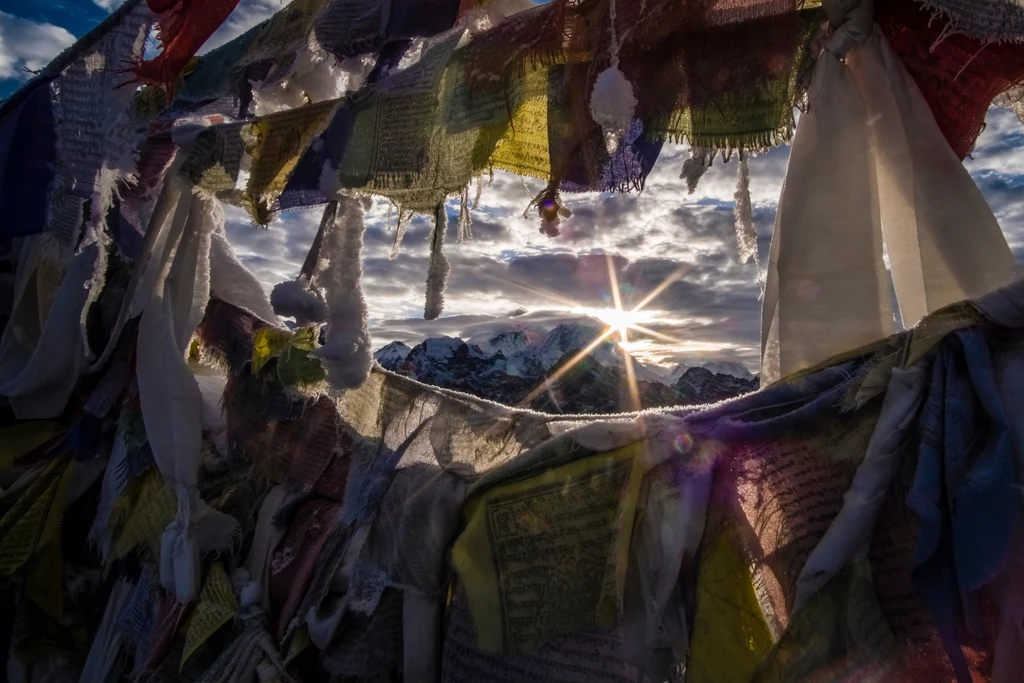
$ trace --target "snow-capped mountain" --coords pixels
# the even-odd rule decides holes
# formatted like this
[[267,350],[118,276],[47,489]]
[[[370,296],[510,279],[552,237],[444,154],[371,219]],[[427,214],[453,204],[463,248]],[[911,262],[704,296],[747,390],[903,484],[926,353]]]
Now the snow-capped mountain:
[[731,376],[741,380],[748,381],[753,380],[754,377],[747,367],[738,362],[722,361],[713,361],[700,366],[714,374]]
[[[632,405],[627,379],[626,359],[629,355],[612,340],[603,340],[547,387],[544,382],[576,357],[600,335],[601,327],[572,322],[560,324],[548,331],[529,329],[508,331],[467,341],[452,337],[430,338],[413,348],[401,342],[392,342],[376,352],[375,357],[382,367],[426,383],[462,391],[510,405],[520,405],[527,398],[530,407],[547,412],[576,413],[611,413],[629,410]],[[680,366],[665,376],[633,359],[632,364],[642,407],[672,406],[717,401],[756,389],[759,382],[737,363],[716,363],[701,367]]]
[[530,334],[525,330],[515,330],[513,331],[505,332],[492,336],[486,336],[479,340],[471,339],[467,343],[475,343],[486,355],[492,356],[500,352],[506,359],[527,347],[531,340],[535,338],[535,334]]
[[731,361],[713,361],[694,366],[684,363],[680,363],[670,371],[658,373],[663,383],[673,386],[693,367],[698,367],[707,370],[714,375],[724,375],[748,382],[756,379],[746,366],[740,363]]
[[690,367],[688,364],[680,363],[670,370],[664,369],[659,374],[661,382],[670,386],[674,385]]
[[374,354],[376,359],[381,366],[388,368],[396,367],[405,361],[405,360],[413,349],[402,341],[396,341],[390,343],[383,347]]

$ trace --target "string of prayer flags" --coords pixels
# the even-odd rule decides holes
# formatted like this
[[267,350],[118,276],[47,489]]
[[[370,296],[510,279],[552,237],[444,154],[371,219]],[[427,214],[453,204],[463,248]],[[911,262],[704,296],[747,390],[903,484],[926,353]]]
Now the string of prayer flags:
[[200,132],[181,168],[181,173],[199,188],[244,207],[258,224],[267,225],[277,212],[277,201],[302,153],[327,124],[338,102],[327,101],[254,119],[250,122],[227,123],[210,127]]

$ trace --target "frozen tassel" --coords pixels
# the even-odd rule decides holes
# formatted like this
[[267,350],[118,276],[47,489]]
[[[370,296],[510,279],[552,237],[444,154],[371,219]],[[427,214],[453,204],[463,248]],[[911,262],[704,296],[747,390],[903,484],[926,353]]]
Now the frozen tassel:
[[631,126],[637,103],[632,85],[619,68],[619,42],[616,29],[616,0],[609,0],[611,66],[597,76],[591,95],[590,110],[593,120],[602,128],[608,153],[613,154]]
[[317,285],[323,289],[327,306],[326,345],[313,352],[324,364],[328,381],[332,388],[339,390],[355,388],[361,385],[368,376],[373,363],[368,325],[368,313],[361,282],[362,273],[361,254],[364,228],[362,204],[358,198],[341,194],[338,198],[338,208],[335,222],[326,232],[323,242],[324,257],[329,261],[326,269],[317,276]]
[[[96,257],[91,278],[84,285],[88,293],[80,317],[81,336],[86,358],[90,361],[94,361],[96,357],[89,345],[87,326],[87,320],[92,306],[97,300],[105,285],[109,249],[112,242],[111,238],[106,234],[106,207],[100,206],[92,211],[91,220],[82,241],[79,252],[94,247],[96,251]],[[100,197],[93,198],[97,204]]]
[[[478,208],[482,195],[483,184],[483,180],[482,176],[477,176],[477,182],[475,196],[471,208],[472,210],[476,210]],[[491,182],[493,182],[493,172],[491,178]]]
[[598,76],[594,84],[590,102],[590,113],[596,123],[601,126],[609,154],[614,153],[631,125],[637,104],[632,85],[619,68],[617,59],[613,59],[612,65]]
[[439,317],[443,311],[444,303],[444,295],[451,267],[443,252],[443,247],[447,225],[447,213],[445,203],[441,202],[435,210],[435,225],[431,235],[431,253],[427,279],[427,287],[424,319],[433,320]]
[[472,239],[472,223],[468,193],[468,184],[462,191],[460,198],[460,211],[457,226],[457,241],[460,243],[467,239]]
[[[90,362],[95,360],[95,355],[88,344],[87,321],[91,307],[96,302],[105,286],[109,251],[113,241],[107,233],[107,216],[113,206],[118,181],[123,178],[133,180],[135,163],[129,147],[121,150],[122,157],[106,159],[96,172],[95,179],[96,189],[91,198],[88,224],[79,251],[94,247],[97,253],[93,275],[85,286],[88,292],[80,320],[82,337],[86,356]],[[124,112],[107,118],[105,133],[115,140],[130,138],[130,119]]]
[[737,187],[735,195],[735,215],[737,239],[737,255],[739,263],[744,264],[753,259],[757,273],[757,280],[763,297],[765,286],[765,280],[760,265],[756,227],[754,223],[749,183],[749,175],[748,156],[746,152],[741,150],[738,154],[738,162],[739,166]]
[[312,286],[323,253],[325,236],[335,220],[337,209],[337,202],[329,202],[325,210],[316,236],[296,279],[279,283],[273,289],[270,296],[270,302],[276,315],[294,318],[299,326],[322,323],[327,320],[327,307],[321,296]]
[[757,237],[753,219],[751,198],[749,184],[749,169],[746,154],[741,152],[739,156],[738,184],[735,194],[735,223],[737,240],[738,260],[739,264],[745,264],[752,258],[757,259]]
[[690,157],[685,160],[680,174],[680,178],[685,180],[687,185],[688,194],[693,194],[698,186],[699,181],[712,165],[717,152],[708,148],[698,147],[692,147],[690,151]]
[[390,260],[394,260],[398,257],[402,240],[403,240],[408,226],[408,222],[411,217],[406,217],[405,212],[399,207],[398,218],[395,236],[393,240],[392,248],[390,254]]
[[294,318],[299,326],[322,323],[327,320],[327,305],[318,294],[310,288],[310,282],[301,274],[297,279],[279,283],[273,289],[270,296],[270,302],[276,315]]

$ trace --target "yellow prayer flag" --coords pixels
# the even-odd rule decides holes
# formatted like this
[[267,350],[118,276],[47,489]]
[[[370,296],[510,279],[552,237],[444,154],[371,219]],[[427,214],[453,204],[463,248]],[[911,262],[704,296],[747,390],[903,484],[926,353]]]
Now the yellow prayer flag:
[[285,659],[285,665],[289,664],[293,661],[304,651],[310,647],[312,643],[309,637],[307,625],[303,624],[298,627],[292,634]]
[[621,449],[592,456],[484,492],[465,505],[466,528],[453,545],[453,563],[466,592],[482,650],[511,652],[534,650],[551,636],[607,626],[607,599],[618,594],[628,550],[642,471],[635,466],[644,445],[634,444]]
[[700,550],[691,648],[687,664],[687,682],[692,683],[748,683],[758,671],[773,646],[773,639],[756,596],[749,567],[738,546],[734,533],[726,524],[708,524],[704,536],[707,542]]
[[251,215],[260,225],[270,222],[272,206],[277,197],[285,188],[288,178],[314,137],[321,132],[338,104],[338,100],[330,100],[293,109],[258,119],[248,126],[246,130],[255,140],[251,148],[252,163],[244,202]]
[[259,373],[266,364],[282,352],[291,340],[292,336],[289,331],[271,327],[263,327],[254,334],[254,342],[251,360],[251,369],[254,374]]
[[17,459],[24,456],[59,434],[63,431],[63,426],[60,422],[48,420],[20,422],[10,427],[0,430],[0,468],[12,467]]
[[59,543],[59,530],[64,498],[67,487],[77,469],[69,455],[63,455],[53,461],[0,521],[0,576],[13,577],[37,551],[50,543]]
[[111,548],[111,561],[124,556],[138,545],[151,541],[158,547],[161,535],[176,513],[176,501],[173,491],[165,482],[156,467],[151,467],[133,481],[115,504],[115,508],[111,515],[112,522],[119,517],[125,522],[119,530],[113,529],[113,536]]
[[181,662],[182,668],[189,658],[218,630],[236,617],[238,613],[238,606],[232,585],[226,571],[220,562],[214,562],[210,567],[198,597],[197,603],[185,627],[185,640]]
[[[550,178],[552,170],[549,149],[548,126],[548,102],[546,97],[529,97],[514,114],[510,125],[505,134],[498,142],[490,158],[490,164],[497,168],[518,174],[545,179]],[[546,77],[546,72],[537,72],[537,78]]]

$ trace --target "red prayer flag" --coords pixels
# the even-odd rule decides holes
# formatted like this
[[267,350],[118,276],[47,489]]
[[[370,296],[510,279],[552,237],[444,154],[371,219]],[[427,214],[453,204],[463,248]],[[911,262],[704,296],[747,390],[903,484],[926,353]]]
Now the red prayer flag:
[[156,57],[137,64],[132,70],[139,81],[169,89],[190,60],[206,41],[227,18],[238,4],[238,0],[147,0],[148,7],[156,14],[160,29],[161,53]]
[[962,34],[945,35],[948,20],[935,16],[916,0],[892,0],[876,5],[876,21],[908,71],[912,75],[929,105],[941,130],[955,153],[962,159],[970,154],[978,137],[983,129],[986,113],[994,98],[1024,78],[1024,45],[1013,43],[986,43]]

